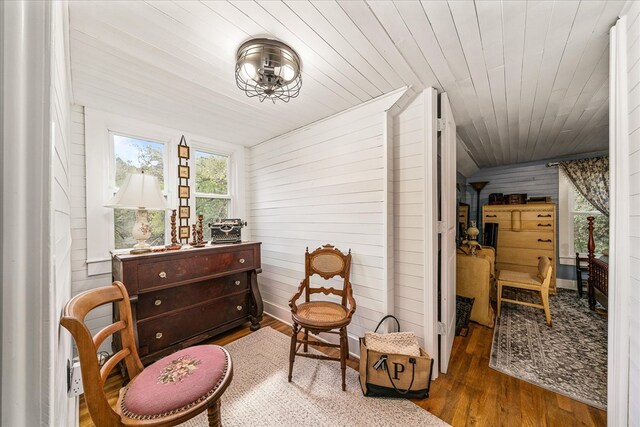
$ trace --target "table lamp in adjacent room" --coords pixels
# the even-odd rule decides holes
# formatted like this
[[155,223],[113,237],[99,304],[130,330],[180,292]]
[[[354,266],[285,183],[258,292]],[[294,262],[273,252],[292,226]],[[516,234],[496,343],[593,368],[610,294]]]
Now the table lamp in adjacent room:
[[136,209],[135,222],[132,231],[132,236],[138,243],[133,246],[132,254],[151,252],[151,247],[146,241],[151,235],[151,227],[148,218],[148,210],[164,210],[168,208],[166,201],[160,189],[159,183],[156,177],[142,172],[143,173],[128,174],[119,190],[109,202],[105,206],[110,208],[131,209]]
[[476,227],[479,227],[481,223],[480,220],[480,193],[482,190],[489,182],[485,182],[481,181],[479,182],[473,182],[469,183],[474,189],[477,193],[477,202],[476,223]]

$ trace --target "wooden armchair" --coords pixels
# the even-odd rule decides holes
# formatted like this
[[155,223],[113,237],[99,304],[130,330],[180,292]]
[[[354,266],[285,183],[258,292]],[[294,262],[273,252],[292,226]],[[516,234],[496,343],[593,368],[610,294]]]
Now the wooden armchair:
[[[502,302],[506,302],[540,308],[544,310],[547,326],[552,325],[548,299],[549,287],[552,275],[552,267],[550,259],[544,255],[539,258],[537,274],[533,274],[506,270],[500,270],[498,275],[497,310],[497,316],[500,316]],[[534,291],[539,293],[541,298],[542,304],[538,304],[510,299],[502,298],[502,291],[504,287],[509,287]]]
[[[207,410],[209,426],[220,426],[220,404],[219,399],[231,381],[233,370],[230,356],[224,348],[214,345],[203,345],[183,349],[144,368],[139,358],[134,337],[130,304],[125,286],[120,281],[110,285],[81,293],[70,300],[65,307],[60,324],[71,332],[78,348],[85,396],[90,415],[96,426],[173,426],[184,422]],[[119,309],[120,319],[92,336],[85,322],[85,315],[96,307],[116,302]],[[121,391],[115,409],[109,405],[104,389],[105,383],[111,371],[121,361],[125,362],[130,381]],[[107,337],[116,333],[120,334],[122,349],[116,353],[100,368],[97,357],[97,350]]]
[[[346,361],[349,355],[347,328],[356,309],[356,304],[353,298],[351,284],[349,280],[351,259],[351,252],[345,255],[340,250],[328,244],[309,253],[308,248],[305,253],[305,276],[296,292],[289,302],[291,308],[293,324],[290,353],[288,382],[291,382],[293,367],[296,355],[306,357],[327,360],[341,361],[342,374],[342,390],[346,389],[345,375],[346,371]],[[338,276],[343,279],[342,289],[320,287],[316,288],[310,286],[310,279],[315,273],[326,280]],[[319,346],[340,348],[340,358],[308,353],[308,344],[313,344]],[[321,332],[337,334],[340,338],[340,344],[335,344],[309,340],[309,332],[316,334]],[[341,297],[341,303],[320,300],[311,301],[311,294],[335,295]],[[298,305],[295,302],[305,293],[305,302]],[[304,336],[301,340],[297,334],[304,329]],[[297,352],[302,344],[304,353]]]

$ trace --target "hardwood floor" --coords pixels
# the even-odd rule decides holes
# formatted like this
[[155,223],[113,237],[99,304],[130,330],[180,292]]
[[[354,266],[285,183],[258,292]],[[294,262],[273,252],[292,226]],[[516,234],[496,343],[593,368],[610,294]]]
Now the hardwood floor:
[[[445,375],[441,374],[437,380],[432,382],[430,397],[422,400],[412,399],[413,402],[454,426],[606,426],[606,412],[501,373],[489,368],[489,361],[493,330],[471,322],[468,337],[455,337],[453,352],[449,372]],[[251,333],[248,326],[225,333],[210,342],[216,344],[225,345]],[[115,405],[123,379],[117,374],[108,379],[106,388],[111,405]],[[290,334],[290,326],[265,315],[262,326],[269,326],[285,334]],[[80,427],[94,426],[88,413],[83,397],[80,399]],[[354,369],[358,369],[358,361],[352,359],[347,363]]]

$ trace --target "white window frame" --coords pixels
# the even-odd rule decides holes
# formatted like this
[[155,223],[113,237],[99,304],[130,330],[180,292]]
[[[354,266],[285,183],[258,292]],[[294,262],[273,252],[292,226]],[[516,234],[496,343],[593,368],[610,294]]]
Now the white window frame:
[[574,208],[574,187],[569,178],[558,168],[559,196],[559,235],[560,263],[564,265],[575,265],[575,256],[576,252],[574,243],[574,219],[577,214],[586,214],[594,216],[599,216],[603,214],[600,211],[576,212]]
[[[228,218],[234,218],[235,213],[234,208],[234,199],[231,194],[236,193],[236,179],[232,178],[237,174],[233,173],[237,166],[232,160],[233,156],[233,152],[218,150],[214,150],[194,140],[190,153],[191,154],[190,163],[192,171],[193,195],[192,199],[190,203],[193,207],[191,214],[191,220],[195,222],[196,200],[197,197],[214,199],[224,199],[229,200]],[[196,162],[196,151],[219,156],[226,157],[227,161],[227,195],[198,192],[196,182],[197,165]]]
[[[169,152],[175,153],[170,140],[160,140],[142,135],[137,135],[121,132],[114,130],[109,130],[109,184],[111,197],[116,194],[119,189],[115,182],[116,176],[115,146],[114,135],[157,143],[164,145],[163,156],[163,174],[164,188],[162,191],[164,198],[168,200],[168,187],[172,180],[168,170],[171,158],[176,156],[170,156]],[[115,253],[122,252],[126,252],[130,250],[129,248],[115,249],[115,235],[113,231],[115,227],[115,221],[113,209],[111,209],[110,222],[107,226],[112,230],[110,244],[111,251]],[[165,244],[167,243],[167,239],[170,234],[170,224],[168,210],[165,214]]]
[[[113,209],[104,206],[114,193],[115,187],[115,163],[113,159],[113,142],[111,134],[130,136],[140,139],[166,143],[165,184],[164,191],[169,207],[177,209],[179,204],[177,195],[178,177],[178,162],[177,149],[181,136],[184,135],[191,150],[204,151],[229,156],[229,195],[231,199],[230,212],[239,217],[246,216],[245,177],[245,150],[242,146],[219,141],[184,131],[165,127],[85,107],[85,150],[86,172],[87,255],[87,272],[89,276],[111,273],[111,253],[114,249],[115,241],[113,234]],[[195,207],[195,191],[192,191],[189,205]],[[165,235],[169,236],[170,221],[165,220]],[[192,172],[189,184],[194,190],[195,176]],[[195,212],[194,207],[190,223],[194,224]],[[195,165],[190,160],[189,165]]]

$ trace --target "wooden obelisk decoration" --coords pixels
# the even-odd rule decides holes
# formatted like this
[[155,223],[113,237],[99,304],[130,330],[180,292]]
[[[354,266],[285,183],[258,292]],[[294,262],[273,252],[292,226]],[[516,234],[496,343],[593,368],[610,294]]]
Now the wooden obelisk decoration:
[[176,218],[177,214],[175,213],[178,212],[174,209],[172,212],[170,220],[171,220],[171,244],[166,246],[166,249],[171,250],[177,250],[181,248],[182,246],[178,241],[177,231],[176,226]]
[[[205,245],[203,238],[203,215],[201,214],[199,215],[198,216],[197,222],[196,239],[196,243],[193,247],[204,247]],[[196,225],[194,225],[195,229]]]
[[179,240],[188,243],[190,232],[189,222],[190,212],[189,200],[190,202],[190,189],[189,185],[190,171],[189,163],[190,155],[190,149],[187,143],[184,135],[183,134],[178,145],[178,157],[179,161],[178,168],[178,190],[179,204],[178,215],[180,224],[178,236]]

